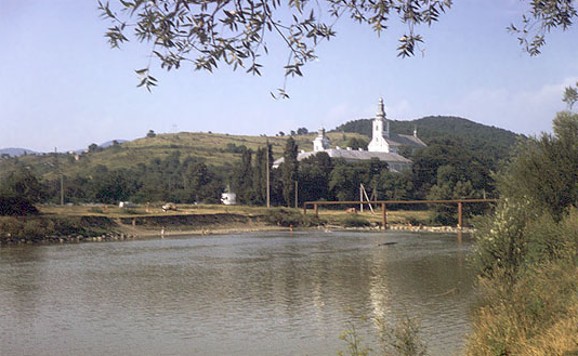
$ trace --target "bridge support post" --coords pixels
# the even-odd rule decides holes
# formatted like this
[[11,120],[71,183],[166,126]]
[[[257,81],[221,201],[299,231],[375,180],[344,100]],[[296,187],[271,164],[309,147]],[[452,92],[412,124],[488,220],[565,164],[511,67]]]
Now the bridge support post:
[[381,204],[382,208],[382,221],[384,230],[388,229],[387,228],[387,217],[386,204],[384,203]]
[[462,215],[463,202],[459,201],[458,204],[458,229],[461,230],[462,230],[463,224],[463,213]]

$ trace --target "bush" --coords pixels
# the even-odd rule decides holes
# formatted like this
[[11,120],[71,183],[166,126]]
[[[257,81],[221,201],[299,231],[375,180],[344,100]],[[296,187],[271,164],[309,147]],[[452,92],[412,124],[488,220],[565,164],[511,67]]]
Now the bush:
[[319,219],[311,215],[303,215],[300,211],[292,209],[284,208],[269,209],[264,217],[266,222],[277,225],[286,227],[293,226],[295,227],[300,226],[305,226],[305,227],[318,225],[320,223]]
[[37,208],[28,200],[24,198],[20,197],[7,197],[3,196],[5,197],[0,197],[0,216],[18,216],[37,215],[39,212]]
[[485,294],[484,306],[479,307],[474,317],[473,330],[469,340],[466,354],[470,356],[485,355],[570,355],[578,352],[578,344],[575,339],[578,334],[578,270],[573,266],[558,263],[545,265],[527,272],[512,285],[499,278],[489,279],[483,278],[480,286]]
[[343,219],[342,223],[344,227],[367,227],[371,225],[371,223],[367,220],[358,216],[353,215],[347,217]]
[[480,289],[484,297],[481,305],[477,310],[468,347],[467,355],[554,355],[573,354],[578,352],[578,344],[575,337],[578,333],[578,258],[578,212],[575,208],[561,222],[556,222],[548,212],[540,216],[530,213],[525,204],[505,201],[500,203],[495,215],[488,220],[478,236],[475,256],[481,272]]
[[377,350],[377,354],[396,356],[423,356],[427,355],[427,345],[422,341],[421,326],[418,320],[407,315],[398,318],[393,327],[384,314],[370,318],[364,317],[355,317],[355,319],[347,322],[348,326],[347,330],[341,333],[339,338],[347,344],[347,349],[345,353],[341,351],[337,355],[365,356],[369,355],[374,350],[368,347],[363,343],[364,339],[358,329],[357,324],[361,322],[365,328],[369,327],[368,322],[372,322],[372,331],[376,326],[378,338],[381,350]]

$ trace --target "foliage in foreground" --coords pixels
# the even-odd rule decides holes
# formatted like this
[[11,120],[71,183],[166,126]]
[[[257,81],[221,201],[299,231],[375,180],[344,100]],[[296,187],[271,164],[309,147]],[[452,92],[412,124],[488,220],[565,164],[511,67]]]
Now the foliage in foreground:
[[502,198],[494,214],[482,223],[476,237],[475,261],[480,273],[480,289],[483,295],[482,302],[475,315],[474,324],[467,351],[467,355],[561,355],[578,353],[578,258],[578,144],[578,114],[566,112],[558,114],[554,122],[554,136],[546,135],[529,141],[519,147],[514,158],[498,178]]
[[483,294],[482,304],[475,314],[473,331],[468,346],[468,355],[561,355],[565,352],[578,352],[578,254],[578,210],[574,209],[560,222],[556,222],[548,215],[528,217],[525,206],[503,203],[497,210],[493,223],[481,228],[476,249],[476,260],[481,271],[480,288]]
[[348,328],[340,335],[340,339],[347,344],[345,354],[342,350],[338,354],[341,356],[345,355],[358,356],[365,356],[369,355],[373,352],[383,355],[398,356],[423,356],[427,355],[427,348],[421,337],[420,323],[417,320],[406,315],[398,319],[394,326],[389,323],[385,316],[383,315],[367,320],[365,318],[359,321],[365,322],[369,321],[373,322],[379,342],[379,350],[374,350],[364,344],[364,340],[359,331],[354,321],[348,321]]
[[481,280],[481,288],[485,293],[483,305],[476,311],[473,330],[468,344],[467,355],[473,356],[482,355],[568,355],[578,353],[578,272],[574,265],[548,264],[537,268],[532,268],[526,272],[512,285],[496,278]]
[[[417,31],[420,26],[432,26],[452,5],[452,0],[402,0],[394,1],[338,0],[316,1],[298,0],[284,1],[249,1],[129,0],[109,3],[99,0],[98,7],[102,17],[111,23],[105,35],[114,49],[131,40],[152,44],[150,57],[160,62],[160,66],[166,70],[179,69],[182,64],[191,63],[196,70],[212,71],[223,65],[236,69],[240,68],[254,75],[261,75],[262,67],[261,58],[269,53],[268,43],[280,41],[288,53],[288,59],[284,61],[285,77],[303,76],[303,65],[316,59],[316,48],[319,43],[337,36],[334,27],[338,20],[347,19],[372,28],[378,35],[390,26],[396,18],[406,27],[406,31],[399,37],[397,51],[400,57],[412,56],[419,51],[424,39]],[[545,36],[556,27],[567,31],[578,16],[574,0],[549,0],[533,1],[527,0],[527,9],[518,25],[509,25],[508,30],[517,35],[521,46],[531,55],[537,55],[546,41]],[[158,82],[149,72],[151,64],[150,58],[149,65],[135,72],[141,77],[139,85],[151,90]],[[278,97],[288,97],[284,87],[278,90]]]

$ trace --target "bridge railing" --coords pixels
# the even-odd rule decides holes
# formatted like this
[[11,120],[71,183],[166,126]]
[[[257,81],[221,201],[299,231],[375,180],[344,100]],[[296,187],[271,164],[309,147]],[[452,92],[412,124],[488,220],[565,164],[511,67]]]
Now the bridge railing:
[[365,204],[380,205],[381,208],[383,228],[387,228],[387,205],[400,205],[404,204],[408,205],[427,204],[457,204],[458,212],[458,225],[457,227],[461,229],[463,226],[463,205],[466,204],[494,203],[498,201],[498,199],[450,199],[448,200],[393,200],[371,201],[308,201],[303,204],[304,214],[307,214],[308,207],[312,207],[314,211],[315,216],[318,217],[318,210],[320,206],[333,205],[358,205],[362,206]]

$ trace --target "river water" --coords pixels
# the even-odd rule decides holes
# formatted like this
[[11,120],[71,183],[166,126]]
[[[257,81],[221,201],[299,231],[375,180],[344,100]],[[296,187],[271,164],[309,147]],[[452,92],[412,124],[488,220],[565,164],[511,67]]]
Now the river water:
[[0,247],[0,355],[335,355],[347,345],[338,336],[353,324],[369,347],[378,350],[375,325],[359,318],[381,316],[389,323],[406,316],[419,319],[423,339],[431,355],[459,354],[469,329],[469,314],[473,298],[473,274],[467,263],[471,243],[467,237],[459,240],[455,235],[418,234],[394,232],[379,233],[306,231],[302,232],[267,232],[252,234],[170,238],[153,240],[37,246]]

